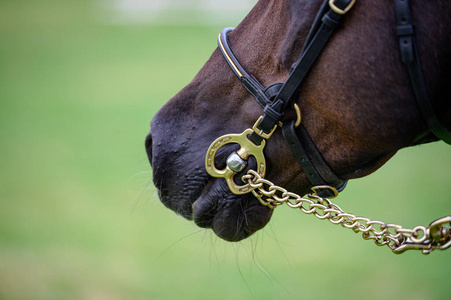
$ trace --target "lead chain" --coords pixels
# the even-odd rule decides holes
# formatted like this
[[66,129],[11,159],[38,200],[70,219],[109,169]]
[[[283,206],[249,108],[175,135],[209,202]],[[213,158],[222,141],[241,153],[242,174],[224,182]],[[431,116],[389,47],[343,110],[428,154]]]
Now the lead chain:
[[290,207],[299,209],[306,214],[312,214],[319,219],[326,219],[335,224],[339,224],[346,228],[352,229],[356,233],[361,232],[364,239],[374,241],[376,245],[380,246],[387,245],[393,252],[398,254],[410,249],[422,250],[425,255],[436,249],[442,250],[451,246],[451,232],[450,228],[451,220],[450,216],[442,218],[434,222],[428,227],[422,226],[418,226],[413,229],[406,229],[399,225],[387,223],[353,215],[344,211],[338,206],[330,201],[329,199],[320,197],[314,193],[308,194],[306,199],[300,196],[274,184],[263,178],[255,171],[249,170],[247,174],[242,177],[243,182],[248,183],[252,189],[253,195],[264,205],[273,209],[278,206],[284,203]]

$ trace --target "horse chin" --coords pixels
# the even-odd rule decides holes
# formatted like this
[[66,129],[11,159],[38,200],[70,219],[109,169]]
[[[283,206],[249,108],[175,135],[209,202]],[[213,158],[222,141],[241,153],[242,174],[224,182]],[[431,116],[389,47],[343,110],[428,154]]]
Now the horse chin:
[[245,239],[266,225],[269,221],[272,215],[273,210],[262,205],[252,194],[238,195],[231,193],[223,179],[213,179],[205,188],[202,194],[192,205],[194,222],[199,226],[205,228],[211,228],[217,236],[227,241],[235,242]]

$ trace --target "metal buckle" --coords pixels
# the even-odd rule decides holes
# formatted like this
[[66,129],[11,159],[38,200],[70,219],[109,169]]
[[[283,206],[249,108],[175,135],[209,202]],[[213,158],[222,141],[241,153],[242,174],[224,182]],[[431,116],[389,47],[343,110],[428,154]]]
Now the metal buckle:
[[327,189],[333,192],[334,196],[327,197],[332,199],[336,197],[340,194],[339,193],[334,187],[326,185],[318,185],[320,186],[315,186],[311,188],[311,189],[317,197],[318,196],[317,191],[319,189]]
[[355,4],[356,0],[351,0],[351,1],[345,9],[343,9],[343,10],[337,7],[334,2],[336,1],[334,0],[329,0],[329,5],[332,10],[336,13],[342,15],[346,14],[352,7]]
[[257,128],[257,127],[262,119],[263,119],[263,116],[260,116],[258,120],[256,122],[252,128],[253,131],[258,135],[264,139],[269,139],[275,131],[276,130],[278,125],[275,125],[269,133],[265,133],[264,131]]

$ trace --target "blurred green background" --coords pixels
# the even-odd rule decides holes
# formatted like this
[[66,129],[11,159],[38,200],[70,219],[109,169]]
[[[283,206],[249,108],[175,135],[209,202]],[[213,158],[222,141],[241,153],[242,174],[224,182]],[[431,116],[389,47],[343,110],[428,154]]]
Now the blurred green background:
[[[128,22],[113,13],[106,1],[0,0],[0,213],[0,299],[323,299],[327,297],[339,299],[396,299],[450,299],[451,250],[434,252],[427,256],[412,251],[396,256],[387,247],[379,247],[348,230],[283,207],[277,209],[269,225],[249,239],[239,243],[228,243],[176,215],[161,205],[151,183],[151,173],[143,145],[152,115],[196,74],[216,46],[217,33],[224,27],[236,25],[237,18],[202,22],[194,11],[186,13],[179,11],[153,22]],[[433,220],[451,213],[450,149],[442,142],[401,151],[382,169],[364,179],[350,181],[347,189],[336,201],[342,208],[356,214],[409,227],[428,224]],[[233,16],[241,19],[245,14],[239,10]]]

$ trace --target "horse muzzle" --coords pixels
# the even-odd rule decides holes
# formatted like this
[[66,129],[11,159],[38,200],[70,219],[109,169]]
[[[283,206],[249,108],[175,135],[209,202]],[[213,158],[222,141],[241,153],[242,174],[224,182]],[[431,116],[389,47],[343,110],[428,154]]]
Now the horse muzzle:
[[[239,241],[248,237],[268,223],[272,214],[272,210],[260,204],[251,192],[244,195],[238,195],[231,193],[226,181],[222,178],[216,178],[209,175],[205,167],[205,159],[210,141],[199,138],[188,138],[188,134],[181,130],[173,132],[166,122],[163,114],[158,114],[152,122],[152,128],[145,138],[145,146],[147,155],[153,170],[153,181],[162,203],[171,210],[189,220],[193,220],[199,227],[212,229],[218,237],[228,241]],[[216,168],[225,168],[227,158],[233,152],[238,150],[238,145],[229,144],[218,150],[215,162]],[[248,167],[242,171],[243,175],[248,168],[255,168],[255,159],[250,159]]]

